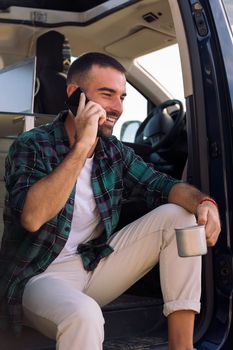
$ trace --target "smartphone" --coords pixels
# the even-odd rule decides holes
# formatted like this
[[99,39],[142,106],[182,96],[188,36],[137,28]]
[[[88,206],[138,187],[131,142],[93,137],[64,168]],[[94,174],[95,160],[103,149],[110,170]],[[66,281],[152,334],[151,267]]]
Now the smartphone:
[[[76,116],[79,102],[80,96],[83,91],[82,91],[80,87],[78,87],[70,96],[66,101],[65,103],[69,110],[71,110],[72,114],[75,116]],[[89,101],[87,97],[86,96],[86,100],[85,105]]]

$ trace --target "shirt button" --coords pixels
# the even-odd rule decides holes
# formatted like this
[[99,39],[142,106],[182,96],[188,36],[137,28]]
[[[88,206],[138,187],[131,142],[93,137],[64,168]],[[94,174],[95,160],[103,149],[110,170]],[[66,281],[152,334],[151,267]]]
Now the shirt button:
[[74,200],[73,199],[69,199],[69,204],[74,205]]

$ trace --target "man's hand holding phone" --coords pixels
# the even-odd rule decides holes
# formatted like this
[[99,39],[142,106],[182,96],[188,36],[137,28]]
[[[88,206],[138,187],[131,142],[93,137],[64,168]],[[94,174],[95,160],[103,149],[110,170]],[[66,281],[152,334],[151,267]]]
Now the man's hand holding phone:
[[[78,107],[80,100],[81,93],[83,92],[79,86],[77,89],[73,91],[73,92],[69,97],[66,102],[66,105],[70,111],[71,111],[74,116],[76,116]],[[86,99],[85,104],[87,104],[89,100],[88,100],[87,96]]]
[[[69,98],[66,103],[68,107],[74,116],[74,120],[76,132],[76,142],[84,142],[87,147],[88,144],[91,148],[95,144],[98,133],[98,129],[106,120],[106,113],[102,106],[99,104],[89,100],[85,95],[80,88],[77,88]],[[76,107],[74,106],[76,101]]]

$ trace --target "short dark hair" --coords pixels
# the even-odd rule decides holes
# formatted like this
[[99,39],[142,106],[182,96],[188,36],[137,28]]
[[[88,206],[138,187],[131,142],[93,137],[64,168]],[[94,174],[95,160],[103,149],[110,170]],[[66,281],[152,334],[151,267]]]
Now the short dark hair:
[[85,77],[85,75],[89,72],[93,65],[97,65],[101,67],[111,67],[124,74],[126,73],[126,70],[117,60],[110,56],[106,54],[98,52],[90,52],[84,54],[80,56],[74,61],[73,62],[69,68],[67,76],[67,84],[69,84],[73,82],[78,82]]

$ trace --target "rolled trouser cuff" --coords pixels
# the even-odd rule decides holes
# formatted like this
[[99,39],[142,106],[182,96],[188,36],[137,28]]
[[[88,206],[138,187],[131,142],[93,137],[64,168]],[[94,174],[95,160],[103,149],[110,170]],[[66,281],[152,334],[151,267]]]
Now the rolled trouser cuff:
[[201,305],[200,302],[191,300],[187,300],[177,301],[178,300],[174,301],[168,302],[164,304],[163,313],[165,316],[166,317],[170,314],[176,311],[187,310],[191,310],[197,312],[195,313],[200,313],[200,309]]

